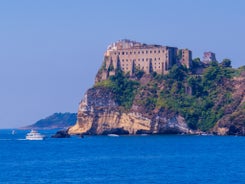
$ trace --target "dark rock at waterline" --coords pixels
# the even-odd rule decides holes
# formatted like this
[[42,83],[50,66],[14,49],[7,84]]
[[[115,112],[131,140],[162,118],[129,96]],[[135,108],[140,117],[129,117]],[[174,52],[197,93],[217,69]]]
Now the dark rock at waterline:
[[141,130],[137,130],[136,133],[137,134],[152,134],[152,132],[148,130],[147,130],[139,129]]
[[57,132],[55,133],[57,134],[50,136],[53,138],[70,138],[70,135],[69,135],[67,130],[62,130]]

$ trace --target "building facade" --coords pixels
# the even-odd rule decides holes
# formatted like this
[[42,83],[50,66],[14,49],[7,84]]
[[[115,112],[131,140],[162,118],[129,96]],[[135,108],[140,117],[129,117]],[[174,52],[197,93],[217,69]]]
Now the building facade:
[[192,52],[190,50],[186,49],[180,49],[178,52],[179,56],[178,54],[179,61],[183,66],[184,64],[187,68],[191,68],[192,64]]
[[[169,70],[174,64],[179,63],[184,65],[188,68],[191,66],[192,54],[190,50],[186,49],[178,50],[178,48],[158,45],[151,45],[143,44],[138,42],[127,40],[121,40],[110,45],[109,45],[104,55],[105,57],[105,68],[110,72],[106,75],[114,75],[117,68],[120,67],[120,69],[126,73],[130,73],[131,76],[136,69],[142,70],[148,74],[152,72],[155,72],[162,75],[167,74]],[[181,52],[181,55],[178,56],[178,52]],[[102,77],[106,79],[106,76]]]

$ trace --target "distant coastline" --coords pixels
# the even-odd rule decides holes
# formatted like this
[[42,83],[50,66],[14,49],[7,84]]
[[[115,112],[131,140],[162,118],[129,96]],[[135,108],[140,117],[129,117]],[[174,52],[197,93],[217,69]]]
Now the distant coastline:
[[39,120],[33,124],[31,125],[26,126],[18,128],[19,129],[24,129],[22,130],[29,129],[45,130],[54,129],[66,129],[75,124],[77,120],[77,113],[71,113],[67,112],[65,113],[55,113],[43,119]]

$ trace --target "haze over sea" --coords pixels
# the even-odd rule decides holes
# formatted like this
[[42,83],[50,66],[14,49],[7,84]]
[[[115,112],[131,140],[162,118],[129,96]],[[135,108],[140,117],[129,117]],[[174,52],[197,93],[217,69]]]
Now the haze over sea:
[[[245,161],[244,157],[245,153],[245,138],[241,137],[227,136],[223,137],[219,136],[195,136],[173,135],[143,136],[122,136],[118,137],[98,136],[88,136],[83,139],[76,137],[65,139],[55,139],[49,138],[43,141],[30,141],[24,140],[25,134],[29,131],[17,130],[15,135],[11,135],[11,130],[0,130],[0,143],[1,147],[0,156],[0,183],[105,183],[174,183],[206,183],[222,184],[227,183],[244,183],[245,179]],[[55,131],[41,131],[40,132],[50,137]]]

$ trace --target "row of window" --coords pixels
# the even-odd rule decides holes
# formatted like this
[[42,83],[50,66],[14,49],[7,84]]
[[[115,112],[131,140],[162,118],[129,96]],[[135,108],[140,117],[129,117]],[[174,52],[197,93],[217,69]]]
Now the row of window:
[[[145,51],[143,50],[141,51],[131,51],[127,52],[127,51],[118,52],[114,52],[115,55],[118,55],[116,54],[121,55],[119,54],[124,55],[140,54],[142,54],[146,53],[144,54],[153,53],[161,53],[161,50],[148,50],[150,51],[146,50]],[[162,54],[163,53],[166,51],[162,50]]]
[[[127,66],[126,68],[122,67],[122,70],[129,70],[129,68]],[[161,69],[161,66],[156,67],[156,66],[152,68],[156,69],[158,69],[156,68]],[[144,70],[144,67],[140,68]],[[148,69],[148,67],[145,68]],[[140,66],[139,65],[139,67],[140,67]]]
[[[124,64],[126,65],[122,64],[123,68],[124,66],[128,66],[128,64]],[[158,63],[159,66],[160,68],[161,64],[161,63]],[[155,65],[156,67],[157,63],[154,63],[154,67]],[[140,67],[140,64],[137,65]]]
[[[141,58],[143,59],[138,58],[138,61],[153,61],[153,59],[151,58]],[[132,62],[131,58],[130,60],[126,59],[124,59],[126,60],[122,59],[122,62],[125,62],[123,61],[128,62],[128,61]],[[156,59],[158,58],[154,58],[154,61],[160,60],[159,61],[161,60],[161,58]]]

